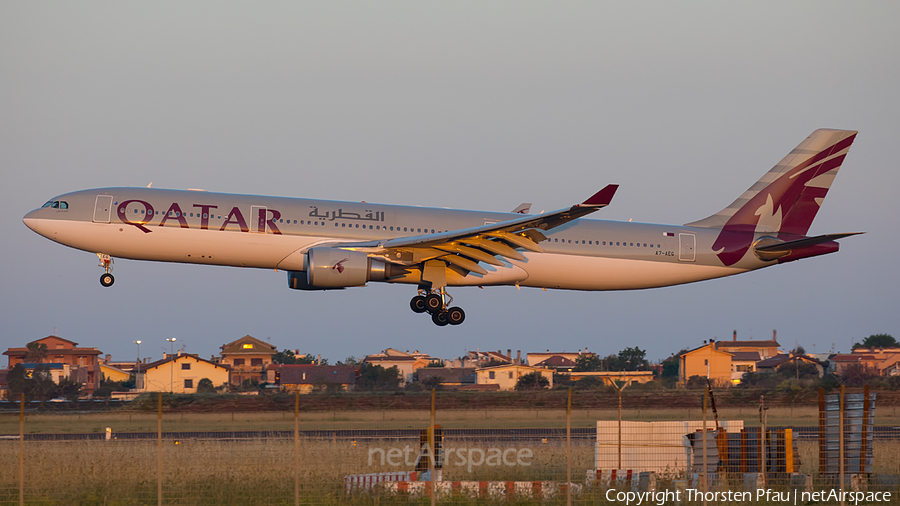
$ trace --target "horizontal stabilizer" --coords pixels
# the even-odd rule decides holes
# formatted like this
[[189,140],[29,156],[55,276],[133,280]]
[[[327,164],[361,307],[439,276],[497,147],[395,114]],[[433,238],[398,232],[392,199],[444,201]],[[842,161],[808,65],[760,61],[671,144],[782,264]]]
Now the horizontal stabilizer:
[[781,242],[763,246],[756,247],[755,250],[759,252],[771,253],[788,252],[795,250],[801,249],[827,242],[851,236],[862,234],[862,232],[850,233],[828,234],[785,242]]

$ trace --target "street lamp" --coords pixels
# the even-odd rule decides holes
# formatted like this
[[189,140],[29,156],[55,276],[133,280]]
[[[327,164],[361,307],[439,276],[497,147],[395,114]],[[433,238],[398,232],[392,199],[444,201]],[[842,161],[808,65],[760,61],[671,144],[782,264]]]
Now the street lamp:
[[141,361],[140,357],[140,353],[139,351],[142,340],[136,340],[132,342],[137,345],[137,371],[135,375],[135,389],[139,389],[140,368]]
[[[174,368],[175,360],[173,359],[170,365],[170,392],[174,393],[173,385],[174,379]],[[176,338],[168,338],[166,339],[170,344],[170,355],[174,355],[174,343],[176,340]]]

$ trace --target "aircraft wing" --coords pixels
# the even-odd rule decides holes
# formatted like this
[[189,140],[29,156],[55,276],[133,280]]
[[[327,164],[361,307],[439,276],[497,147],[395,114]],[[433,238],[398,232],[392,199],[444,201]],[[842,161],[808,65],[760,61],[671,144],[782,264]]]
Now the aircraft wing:
[[524,256],[514,248],[521,248],[535,252],[543,252],[538,243],[547,239],[541,231],[549,230],[591,213],[609,204],[619,185],[608,185],[581,203],[546,214],[525,216],[511,220],[474,227],[437,233],[359,243],[343,243],[335,246],[344,249],[359,250],[382,256],[389,262],[406,265],[413,265],[436,259],[445,261],[463,275],[473,272],[488,274],[478,263],[482,262],[499,266],[504,264],[496,256],[524,261]]

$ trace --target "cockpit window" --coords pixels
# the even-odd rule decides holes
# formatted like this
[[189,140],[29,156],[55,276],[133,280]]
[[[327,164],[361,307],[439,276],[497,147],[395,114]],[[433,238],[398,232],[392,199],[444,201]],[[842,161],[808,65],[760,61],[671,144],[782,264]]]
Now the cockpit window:
[[52,200],[45,203],[41,208],[48,208],[68,210],[68,203],[65,201],[54,201]]

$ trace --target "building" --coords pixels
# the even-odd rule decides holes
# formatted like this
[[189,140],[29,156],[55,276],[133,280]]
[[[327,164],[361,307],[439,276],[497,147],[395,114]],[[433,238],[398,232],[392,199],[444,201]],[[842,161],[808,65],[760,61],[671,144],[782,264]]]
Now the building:
[[585,378],[592,377],[599,379],[610,385],[614,385],[614,382],[620,382],[627,386],[648,383],[653,381],[653,371],[594,371],[592,372],[575,372],[569,373],[570,379],[577,381]]
[[[549,349],[544,352],[534,352],[526,354],[526,360],[528,365],[540,367],[540,363],[544,363],[554,357],[559,357],[574,364],[578,359],[579,356],[584,355],[590,357],[596,356],[593,352],[588,352],[586,347],[585,349],[574,352],[551,352]],[[554,362],[563,363],[559,359]],[[550,365],[551,361],[547,366],[553,367]]]
[[576,362],[562,355],[553,355],[534,364],[528,363],[535,367],[550,368],[562,373],[572,372],[576,366]]
[[688,351],[680,355],[679,370],[679,381],[684,385],[691,377],[698,376],[709,379],[715,386],[726,386],[732,384],[732,354],[718,349],[715,342],[710,342],[697,348]]
[[757,364],[760,360],[759,353],[755,351],[736,351],[731,353],[732,357],[732,383],[735,384],[739,383],[743,379],[743,375],[748,372],[757,372]]
[[825,371],[825,364],[813,358],[804,355],[780,354],[765,360],[759,361],[756,365],[758,372],[763,373],[774,373],[780,367],[786,364],[790,365],[802,363],[810,364],[816,367],[817,373],[819,378],[823,378]]
[[479,349],[475,351],[467,351],[466,362],[468,366],[473,366],[477,368],[505,364],[522,363],[521,356],[521,351],[518,351],[518,355],[517,359],[512,359],[512,350],[508,349],[505,356],[501,350],[493,351],[481,351]]
[[402,386],[409,382],[413,381],[415,372],[436,360],[441,360],[432,357],[427,354],[416,351],[412,353],[404,352],[392,348],[388,348],[381,353],[366,356],[363,362],[372,365],[378,365],[386,369],[393,367],[397,367],[400,373],[401,385]]
[[548,380],[550,389],[553,385],[553,370],[551,369],[534,367],[522,364],[505,364],[476,369],[476,383],[480,385],[489,385],[494,384],[498,385],[500,390],[514,390],[517,383],[520,377],[532,373],[536,372],[540,374]]
[[10,348],[3,354],[9,357],[8,369],[22,363],[26,370],[33,370],[38,363],[49,369],[55,382],[64,377],[83,383],[83,392],[91,395],[95,389],[99,387],[100,375],[99,356],[102,352],[95,348],[79,347],[77,343],[57,336],[51,335],[27,344],[46,345],[46,354],[35,362],[26,362],[26,356],[29,352],[29,348]]
[[761,361],[779,354],[780,346],[776,339],[777,333],[773,330],[773,338],[770,340],[756,341],[752,340],[746,341],[737,341],[737,331],[734,331],[732,341],[721,341],[715,342],[716,349],[722,351],[730,353],[743,352],[757,352]]
[[829,371],[839,375],[843,374],[849,367],[855,366],[859,366],[874,374],[879,374],[880,370],[879,367],[880,363],[874,355],[859,353],[851,353],[849,354],[838,354],[832,355],[829,361]]
[[476,368],[458,368],[454,367],[450,368],[427,367],[416,370],[416,382],[422,382],[430,378],[440,378],[441,387],[448,390],[466,389],[471,385],[476,385]]
[[352,365],[331,366],[307,364],[270,364],[267,368],[267,378],[269,383],[277,386],[284,391],[298,391],[302,394],[306,394],[318,389],[332,389],[349,390],[354,387],[360,374],[360,365]]
[[130,380],[130,373],[122,370],[103,361],[100,362],[101,381],[103,380],[117,382]]
[[180,352],[176,354],[166,356],[161,360],[147,364],[141,366],[141,376],[138,380],[138,390],[143,392],[158,391],[165,391],[177,393],[195,393],[200,380],[205,378],[210,380],[216,388],[228,383],[229,378],[229,370],[226,366],[202,359],[195,355]]
[[276,347],[249,335],[245,335],[239,339],[221,346],[220,357],[218,363],[230,369],[229,383],[239,387],[245,380],[253,380],[261,383],[267,381],[267,368],[272,362],[272,356],[277,352]]
[[900,348],[887,348],[881,347],[873,348],[856,348],[852,350],[852,354],[863,354],[873,356],[877,362],[877,368],[881,376],[891,376],[892,372],[897,370],[897,364],[900,364]]
[[9,400],[9,396],[7,380],[7,370],[0,369],[0,400]]

